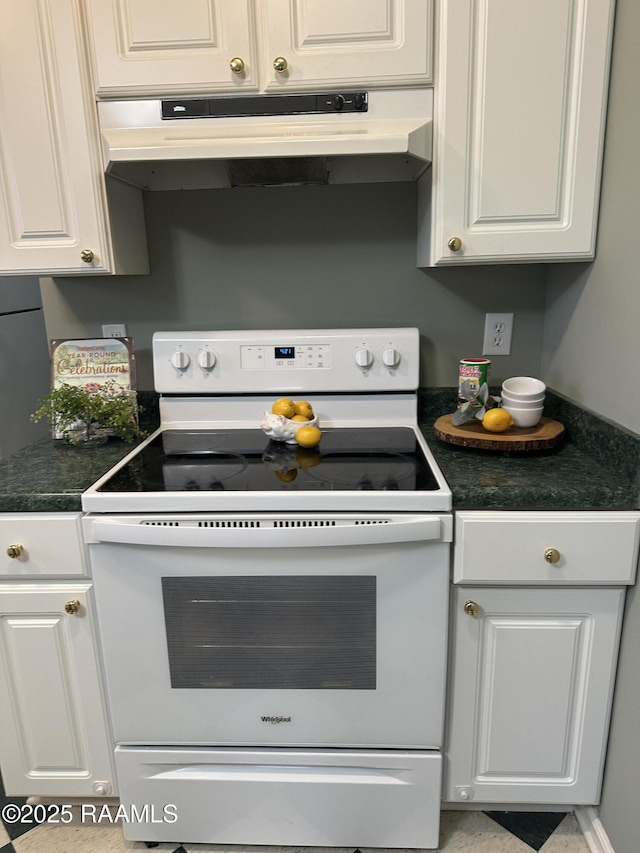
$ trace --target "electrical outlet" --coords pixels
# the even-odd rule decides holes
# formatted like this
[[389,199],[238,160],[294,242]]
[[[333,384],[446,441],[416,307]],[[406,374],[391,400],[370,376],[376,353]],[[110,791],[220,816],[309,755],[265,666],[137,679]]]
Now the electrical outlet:
[[103,337],[126,337],[126,324],[106,324],[102,326],[102,333]]
[[514,313],[486,313],[485,318],[484,340],[482,354],[485,355],[509,355],[511,350],[511,345]]

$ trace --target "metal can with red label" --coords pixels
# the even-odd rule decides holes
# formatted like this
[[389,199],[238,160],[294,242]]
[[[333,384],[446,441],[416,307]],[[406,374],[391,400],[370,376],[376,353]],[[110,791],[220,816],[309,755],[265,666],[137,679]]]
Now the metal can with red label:
[[491,362],[488,358],[465,358],[460,360],[459,367],[459,383],[458,406],[462,405],[468,398],[461,396],[463,382],[467,381],[471,384],[467,386],[474,395],[477,395],[479,389],[484,383],[488,382],[489,373]]

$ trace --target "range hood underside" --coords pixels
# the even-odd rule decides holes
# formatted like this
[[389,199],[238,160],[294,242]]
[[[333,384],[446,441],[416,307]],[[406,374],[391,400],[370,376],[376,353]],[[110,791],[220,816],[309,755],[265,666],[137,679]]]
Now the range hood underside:
[[294,186],[314,184],[333,184],[399,182],[414,182],[431,164],[407,154],[386,154],[333,157],[267,158],[252,159],[112,162],[107,169],[108,175],[148,191],[212,189],[248,186]]

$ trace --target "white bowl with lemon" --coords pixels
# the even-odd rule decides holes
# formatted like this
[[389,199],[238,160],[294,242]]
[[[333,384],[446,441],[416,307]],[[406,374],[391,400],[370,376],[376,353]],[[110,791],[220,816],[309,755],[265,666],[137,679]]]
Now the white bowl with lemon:
[[275,401],[270,412],[265,412],[261,427],[270,439],[309,448],[318,446],[322,437],[322,433],[318,426],[319,421],[318,416],[314,413],[312,405],[307,400],[295,401],[285,396]]

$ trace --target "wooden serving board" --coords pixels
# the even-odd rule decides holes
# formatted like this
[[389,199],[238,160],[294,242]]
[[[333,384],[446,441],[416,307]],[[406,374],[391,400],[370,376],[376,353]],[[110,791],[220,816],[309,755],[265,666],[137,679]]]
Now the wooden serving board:
[[510,427],[505,433],[492,433],[484,429],[480,421],[475,420],[456,427],[452,423],[452,414],[447,414],[437,419],[434,425],[435,433],[441,440],[455,445],[479,449],[518,452],[533,451],[550,449],[558,445],[563,438],[564,426],[557,421],[542,417],[536,426],[529,428]]

